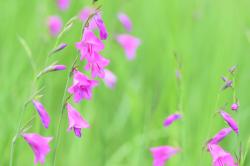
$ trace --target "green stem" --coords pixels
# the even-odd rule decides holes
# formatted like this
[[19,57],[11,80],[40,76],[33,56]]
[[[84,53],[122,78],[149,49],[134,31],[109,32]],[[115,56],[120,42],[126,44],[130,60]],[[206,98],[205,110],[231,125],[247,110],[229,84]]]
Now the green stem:
[[65,106],[65,102],[69,99],[65,97],[67,96],[66,95],[69,82],[71,75],[72,72],[78,59],[79,59],[80,54],[77,55],[72,64],[71,69],[69,72],[65,86],[62,100],[61,106],[59,119],[58,126],[55,139],[55,149],[53,158],[52,163],[53,166],[55,165],[56,156],[57,152],[57,148],[59,144],[59,140],[60,134],[61,124],[64,111]]

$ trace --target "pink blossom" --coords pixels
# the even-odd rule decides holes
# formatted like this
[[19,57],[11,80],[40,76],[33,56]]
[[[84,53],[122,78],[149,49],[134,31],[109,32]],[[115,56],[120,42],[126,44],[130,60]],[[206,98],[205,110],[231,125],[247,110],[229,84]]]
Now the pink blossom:
[[[91,21],[90,25],[91,24],[96,24],[96,25],[99,30],[99,35],[101,40],[103,40],[107,39],[108,35],[105,24],[104,23],[100,13],[96,13],[96,14]],[[89,26],[93,28],[95,26],[93,25],[91,26]]]
[[223,139],[230,133],[231,133],[232,129],[230,128],[224,128],[222,129],[212,138],[208,141],[208,144],[217,144]]
[[92,91],[93,87],[97,86],[98,82],[97,81],[88,79],[89,78],[82,73],[76,70],[74,70],[74,77],[73,84],[68,90],[69,93],[74,95],[74,101],[77,103],[84,99],[89,100],[92,98]]
[[129,17],[124,13],[120,12],[118,15],[119,22],[120,21],[123,25],[124,27],[129,33],[132,29],[132,23]]
[[222,111],[220,111],[220,114],[222,117],[228,124],[235,132],[236,133],[238,134],[239,130],[238,132],[238,126],[234,119],[226,112]]
[[89,60],[86,66],[85,65],[85,70],[91,70],[92,74],[92,78],[95,78],[97,76],[101,78],[104,78],[105,74],[104,72],[104,68],[109,64],[109,60],[107,59],[106,59],[95,52],[94,54],[94,58],[93,60]]
[[122,35],[118,35],[116,39],[119,44],[123,47],[126,55],[129,60],[133,60],[135,57],[137,48],[140,44],[141,43],[140,39],[137,38],[131,35],[127,34],[120,34]]
[[82,40],[81,41],[76,43],[76,48],[80,51],[81,55],[80,61],[86,58],[88,60],[93,60],[94,56],[93,56],[95,52],[98,53],[104,49],[104,44],[96,37],[92,31],[87,28],[85,28]]
[[52,137],[44,137],[34,133],[25,133],[23,134],[22,135],[24,139],[25,139],[32,149],[35,155],[35,159],[34,162],[36,165],[39,161],[42,164],[44,164],[46,155],[50,152],[49,142],[52,140]]
[[107,87],[112,88],[114,88],[115,84],[116,86],[117,79],[116,75],[109,70],[105,69],[104,70],[105,76],[103,80],[104,80],[104,84],[105,83]]
[[237,111],[239,106],[238,105],[237,103],[233,103],[231,106],[231,108],[233,111]]
[[234,159],[231,154],[223,150],[219,145],[215,144],[208,144],[208,149],[213,159],[213,166],[238,166],[238,164],[236,163],[234,163]]
[[76,136],[81,137],[81,129],[84,128],[89,128],[90,126],[87,121],[83,119],[79,112],[68,103],[67,104],[66,106],[68,111],[68,116],[69,124],[68,131],[74,130]]
[[173,113],[175,114],[172,114],[165,119],[164,122],[164,126],[166,127],[170,125],[175,121],[183,117],[182,116],[182,115],[178,113]]
[[82,9],[79,15],[80,20],[83,21],[87,21],[88,17],[93,13],[94,13],[94,9],[90,7],[86,7]]
[[151,152],[153,156],[153,166],[164,166],[165,162],[174,155],[179,152],[180,152],[180,149],[178,148],[176,148],[168,146],[158,146],[160,147],[155,147],[150,149]]
[[57,0],[57,4],[59,8],[59,9],[64,10],[68,9],[70,2],[70,0]]
[[54,37],[58,35],[60,32],[62,28],[62,22],[60,18],[61,17],[55,16],[50,16],[48,20],[48,23],[49,31],[51,35],[52,36]]
[[39,114],[41,120],[45,128],[48,128],[50,123],[50,118],[48,114],[43,106],[39,101],[35,100],[32,101],[36,109]]

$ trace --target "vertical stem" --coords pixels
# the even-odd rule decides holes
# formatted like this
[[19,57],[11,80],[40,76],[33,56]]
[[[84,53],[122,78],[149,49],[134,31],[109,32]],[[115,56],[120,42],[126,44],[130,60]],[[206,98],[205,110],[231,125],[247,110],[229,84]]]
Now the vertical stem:
[[71,76],[72,71],[75,66],[76,63],[79,58],[80,54],[78,54],[75,58],[72,64],[71,68],[69,72],[65,86],[63,95],[62,100],[61,106],[59,119],[58,126],[56,133],[55,142],[55,149],[53,158],[52,163],[53,166],[55,165],[56,156],[57,152],[57,148],[59,144],[59,140],[60,134],[61,124],[64,111],[65,105],[66,95],[69,82],[69,80]]

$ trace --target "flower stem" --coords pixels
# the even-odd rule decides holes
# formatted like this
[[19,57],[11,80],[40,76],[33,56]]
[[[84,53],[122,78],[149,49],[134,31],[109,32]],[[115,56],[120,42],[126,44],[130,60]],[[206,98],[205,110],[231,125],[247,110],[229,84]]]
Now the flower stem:
[[53,158],[52,163],[53,166],[55,165],[56,156],[57,152],[57,148],[59,144],[59,142],[60,132],[62,119],[65,107],[65,102],[69,99],[65,97],[67,96],[66,95],[69,82],[71,75],[72,72],[78,59],[79,59],[80,54],[78,54],[75,58],[71,66],[71,70],[69,72],[65,86],[62,100],[60,112],[59,120],[57,129],[55,139],[55,147],[54,154]]

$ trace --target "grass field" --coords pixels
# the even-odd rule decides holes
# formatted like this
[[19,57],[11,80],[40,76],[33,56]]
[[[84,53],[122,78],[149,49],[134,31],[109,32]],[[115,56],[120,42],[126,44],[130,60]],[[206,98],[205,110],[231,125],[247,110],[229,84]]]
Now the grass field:
[[[250,107],[250,82],[250,1],[244,0],[237,1],[231,0],[150,0],[141,1],[131,0],[100,0],[102,15],[110,36],[105,42],[105,49],[102,55],[111,60],[108,68],[116,74],[118,79],[116,87],[111,90],[102,83],[95,89],[93,99],[74,105],[90,124],[92,128],[84,129],[82,138],[78,138],[71,132],[67,132],[68,123],[67,114],[63,114],[60,142],[57,152],[56,165],[61,166],[151,166],[153,160],[149,150],[151,147],[163,145],[179,146],[183,151],[168,161],[167,165],[184,166],[210,166],[212,160],[210,154],[202,149],[206,141],[222,128],[227,126],[221,117],[214,113],[226,104],[226,111],[230,113],[239,124],[239,135],[232,133],[222,141],[221,146],[232,154],[238,153],[239,143],[244,151],[248,151]],[[1,11],[0,18],[0,101],[1,105],[0,118],[0,165],[4,166],[9,164],[11,142],[16,130],[24,102],[31,96],[32,82],[34,75],[31,64],[26,52],[17,38],[22,37],[27,43],[31,50],[34,62],[37,66],[37,70],[41,70],[45,64],[47,54],[54,47],[55,39],[49,36],[46,24],[47,17],[51,15],[59,15],[65,23],[72,17],[78,14],[82,8],[91,4],[91,0],[71,0],[70,8],[63,12],[58,9],[55,2],[47,0],[43,1],[37,0],[2,0],[0,7]],[[69,70],[45,75],[38,82],[38,87],[44,87],[41,100],[51,117],[51,123],[49,129],[43,129],[39,117],[32,104],[29,104],[24,114],[23,123],[27,121],[35,114],[35,118],[32,128],[27,132],[34,132],[42,135],[55,137],[57,128],[64,88]],[[138,50],[136,59],[132,61],[127,60],[122,49],[114,40],[116,34],[125,32],[117,18],[117,14],[120,10],[127,13],[133,22],[133,29],[131,33],[141,39],[142,43]],[[62,37],[60,41],[67,43],[68,47],[50,58],[47,64],[57,61],[69,67],[77,53],[75,43],[81,39],[81,24],[79,20]],[[221,75],[228,76],[228,68],[237,64],[235,88],[240,104],[239,112],[234,113],[229,109],[232,102],[232,89],[221,91],[222,84]],[[27,143],[21,137],[16,140],[13,166],[26,166],[33,165],[33,153]],[[166,128],[162,125],[165,117],[179,110],[183,115],[183,119]],[[181,87],[177,82],[175,72],[178,66],[174,54],[179,57],[181,65]],[[47,156],[45,165],[52,165],[55,141],[51,141],[52,152]],[[250,166],[250,158],[249,153],[243,165]]]

